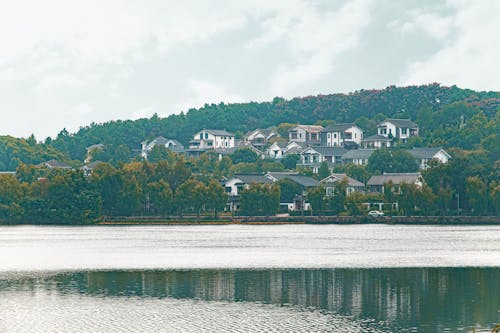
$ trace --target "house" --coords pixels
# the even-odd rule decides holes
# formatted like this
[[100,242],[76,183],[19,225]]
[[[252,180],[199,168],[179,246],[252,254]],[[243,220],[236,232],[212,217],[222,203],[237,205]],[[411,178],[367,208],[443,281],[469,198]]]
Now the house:
[[223,156],[228,156],[234,153],[239,150],[243,149],[247,149],[257,154],[258,158],[265,158],[265,154],[262,151],[251,145],[246,146],[242,145],[243,146],[238,146],[231,148],[217,148],[212,151],[217,154],[219,162],[221,160],[222,160]]
[[376,134],[365,138],[363,140],[360,145],[364,148],[388,148],[392,146],[393,144],[393,139],[392,139],[388,137]]
[[423,183],[423,179],[420,173],[385,173],[382,175],[372,176],[367,183],[367,186],[370,192],[384,193],[384,185],[390,182],[393,184],[395,193],[399,193],[400,187],[403,183],[408,184],[413,184],[420,188],[422,187]]
[[141,156],[145,159],[147,159],[148,154],[154,147],[158,146],[162,146],[174,152],[181,153],[179,152],[184,152],[184,146],[178,141],[174,139],[168,139],[161,136],[158,137],[149,142],[147,140],[142,142],[141,145],[142,146],[141,151]]
[[280,159],[284,157],[287,152],[287,147],[286,143],[276,141],[267,148],[265,153],[268,158],[276,159]]
[[289,141],[302,142],[312,144],[320,144],[320,133],[323,129],[323,126],[311,125],[299,125],[289,130]]
[[347,176],[346,174],[339,174],[335,173],[321,180],[320,183],[325,187],[326,197],[330,197],[335,195],[335,189],[342,180],[347,180],[346,189],[346,194],[347,196],[355,192],[364,193],[365,191],[365,184],[357,180]]
[[260,148],[264,146],[268,143],[271,138],[274,138],[279,136],[275,128],[271,127],[272,128],[262,129],[256,129],[247,133],[243,136],[243,141],[246,142],[250,143],[251,145],[255,147]]
[[385,137],[392,139],[398,139],[402,141],[402,142],[406,142],[408,138],[418,136],[418,125],[408,119],[391,119],[389,118],[377,125],[377,135]]
[[51,159],[51,160],[44,162],[41,163],[37,166],[44,167],[45,167],[49,169],[63,169],[68,170],[72,169],[72,167],[64,163],[54,159]]
[[308,176],[301,175],[295,172],[268,172],[264,175],[273,182],[276,182],[284,179],[288,179],[300,185],[302,189],[302,193],[298,193],[292,202],[280,202],[280,207],[288,211],[304,211],[312,209],[310,203],[306,202],[307,199],[304,194],[307,189],[318,186],[319,182],[313,178]]
[[353,123],[340,123],[331,125],[324,129],[320,133],[321,146],[336,147],[356,147],[360,145],[363,138],[363,130],[359,127]]
[[198,149],[198,150],[219,148],[224,149],[235,148],[235,135],[231,133],[224,130],[213,130],[205,129],[196,133],[193,138],[189,143],[189,148],[192,149]]
[[346,153],[342,155],[342,163],[345,164],[366,165],[367,165],[368,161],[368,160],[372,154],[375,150],[376,149],[357,149],[353,150],[350,150],[346,152]]
[[105,163],[100,161],[95,161],[90,163],[89,163],[80,168],[80,170],[82,170],[84,174],[84,176],[91,176],[95,168],[99,165]]
[[309,147],[303,150],[300,154],[300,162],[296,165],[299,167],[303,167],[312,168],[314,173],[317,173],[321,163],[326,162],[330,165],[334,164],[338,164],[342,163],[342,157],[347,151],[346,149],[339,147],[332,147],[319,146],[315,147]]
[[92,158],[92,153],[97,151],[101,151],[104,150],[105,146],[104,144],[93,144],[95,145],[88,146],[86,149],[86,156],[84,160],[84,163],[90,163],[90,162]]
[[406,151],[409,153],[419,161],[419,167],[422,171],[428,168],[428,162],[432,160],[436,160],[444,164],[448,163],[448,162],[451,157],[443,148],[439,147],[433,148],[413,148]]
[[250,184],[254,183],[263,184],[270,183],[274,182],[263,174],[236,174],[224,183],[225,190],[229,198],[228,207],[230,211],[237,211],[239,208],[239,199],[241,190],[250,186]]

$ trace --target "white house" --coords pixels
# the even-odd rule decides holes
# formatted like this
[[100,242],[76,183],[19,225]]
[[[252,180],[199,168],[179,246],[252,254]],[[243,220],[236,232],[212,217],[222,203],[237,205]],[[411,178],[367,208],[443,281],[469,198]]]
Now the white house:
[[235,136],[231,133],[224,130],[209,130],[205,129],[196,133],[193,138],[190,142],[189,149],[214,149],[216,148],[227,149],[235,147]]
[[285,155],[287,151],[287,147],[286,143],[284,143],[276,141],[272,144],[266,149],[266,155],[268,158],[279,159],[283,158]]
[[311,125],[299,125],[289,130],[289,141],[304,142],[313,143],[319,143],[320,139],[320,133],[323,129],[323,126]]
[[391,138],[395,138],[399,139],[405,143],[408,138],[418,136],[418,125],[408,119],[386,119],[377,126],[377,134],[384,137]]
[[145,159],[147,159],[148,155],[149,152],[156,146],[162,146],[174,152],[180,152],[184,151],[184,146],[178,141],[174,139],[167,139],[161,136],[158,137],[149,142],[146,140],[141,143],[141,156]]
[[277,137],[279,136],[275,128],[268,128],[266,129],[256,129],[247,133],[243,136],[243,141],[249,143],[254,146],[259,148],[265,146],[271,138]]
[[347,196],[355,192],[364,193],[365,191],[365,185],[361,182],[357,180],[347,176],[346,174],[337,174],[335,173],[321,180],[320,182],[325,188],[327,198],[335,195],[335,189],[342,180],[347,180],[346,189],[346,194]]
[[229,198],[229,202],[228,206],[230,211],[235,211],[239,209],[239,198],[241,190],[249,187],[253,183],[263,184],[268,183],[274,182],[263,174],[236,174],[224,183],[225,190]]
[[342,123],[331,125],[321,131],[320,135],[321,145],[331,147],[343,147],[353,143],[359,146],[363,138],[363,130],[359,127],[353,123]]
[[439,147],[433,148],[413,148],[407,151],[414,157],[419,161],[419,167],[422,171],[428,168],[428,162],[432,160],[436,160],[444,164],[448,163],[448,162],[451,157],[443,148]]
[[330,147],[319,146],[315,147],[309,147],[303,150],[300,154],[300,162],[296,165],[299,167],[303,167],[312,168],[314,173],[317,173],[321,163],[326,161],[329,165],[334,164],[338,164],[342,163],[342,157],[347,151],[346,149],[338,147]]
[[377,134],[364,138],[361,144],[362,148],[388,148],[392,146],[393,145],[393,141],[391,138]]

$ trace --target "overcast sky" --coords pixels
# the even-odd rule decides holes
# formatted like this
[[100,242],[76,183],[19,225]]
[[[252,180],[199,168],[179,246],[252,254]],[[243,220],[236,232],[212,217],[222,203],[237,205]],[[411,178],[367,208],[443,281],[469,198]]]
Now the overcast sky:
[[110,120],[149,117],[155,113],[164,116],[201,106],[205,103],[265,101],[277,96],[288,98],[399,85],[422,84],[434,82],[479,90],[500,90],[500,46],[498,42],[500,1],[430,0],[358,0],[346,1],[324,0],[201,0],[197,1],[149,0],[140,1],[98,0],[47,0],[17,1],[0,0],[0,135],[27,136],[34,133],[39,140],[56,135],[63,127],[74,133],[79,127]]

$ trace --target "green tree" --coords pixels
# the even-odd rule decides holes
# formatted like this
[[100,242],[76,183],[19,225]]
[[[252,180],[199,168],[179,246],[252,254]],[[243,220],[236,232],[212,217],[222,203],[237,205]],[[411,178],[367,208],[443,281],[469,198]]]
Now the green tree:
[[488,198],[487,187],[483,180],[476,176],[472,177],[466,177],[466,192],[468,201],[474,215],[481,215],[485,213],[487,208]]
[[223,186],[219,182],[214,179],[211,179],[207,187],[206,204],[206,208],[214,212],[214,218],[217,219],[218,212],[223,211],[225,207],[228,200],[228,196]]
[[330,170],[326,161],[323,161],[320,165],[318,169],[318,175],[317,173],[318,179],[320,179],[321,180],[331,175],[331,174]]

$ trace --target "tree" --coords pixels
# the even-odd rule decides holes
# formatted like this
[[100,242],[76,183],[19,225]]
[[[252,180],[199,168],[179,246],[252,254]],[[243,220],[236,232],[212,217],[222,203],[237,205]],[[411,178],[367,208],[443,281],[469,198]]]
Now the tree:
[[240,200],[240,209],[242,215],[259,215],[264,216],[274,215],[279,211],[280,195],[280,190],[278,185],[274,184],[264,184],[252,183],[241,191]]
[[479,177],[476,176],[472,177],[466,177],[466,193],[468,201],[474,215],[481,215],[485,213],[487,208],[488,200],[487,186]]
[[292,180],[287,178],[284,178],[275,183],[280,187],[280,202],[284,202],[289,203],[293,202],[295,197],[298,195],[302,195],[303,190],[303,186]]
[[318,173],[317,175],[320,180],[330,176],[331,173],[327,163],[326,161],[323,161],[320,165],[318,169]]
[[300,155],[296,154],[287,154],[285,157],[280,160],[280,161],[287,170],[293,170],[295,169],[297,164],[300,159]]
[[217,215],[219,211],[223,211],[225,207],[228,200],[228,196],[223,186],[219,182],[214,179],[211,179],[207,187],[206,208],[212,210],[214,214],[214,218],[217,219]]
[[173,194],[171,189],[167,182],[161,179],[157,182],[152,182],[148,184],[147,188],[149,195],[148,205],[152,212],[161,215],[165,215],[173,211]]
[[252,163],[257,161],[259,157],[256,152],[255,152],[249,148],[240,148],[242,149],[238,149],[233,153],[229,156],[234,164],[241,163]]
[[313,211],[317,213],[318,214],[325,210],[325,203],[326,205],[325,196],[326,195],[325,188],[322,186],[318,186],[308,189],[307,194],[307,199],[310,204],[311,204]]

